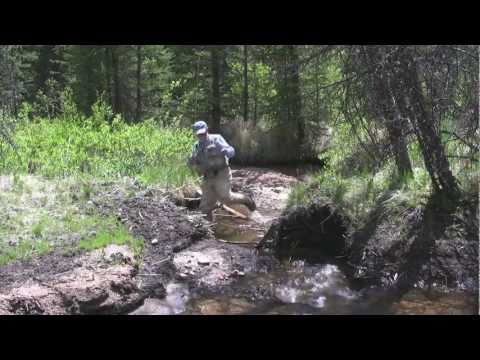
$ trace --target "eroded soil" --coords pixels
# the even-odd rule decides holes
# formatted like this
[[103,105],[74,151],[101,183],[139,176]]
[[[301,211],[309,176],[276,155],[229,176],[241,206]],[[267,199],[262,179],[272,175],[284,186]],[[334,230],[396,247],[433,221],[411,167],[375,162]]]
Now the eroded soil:
[[240,205],[234,209],[250,218],[242,219],[222,209],[217,209],[214,224],[208,223],[198,211],[176,206],[168,194],[157,189],[141,190],[132,195],[125,191],[110,191],[92,201],[100,213],[117,216],[133,235],[144,239],[144,249],[140,258],[135,259],[132,250],[125,246],[111,245],[105,249],[88,252],[58,250],[34,259],[16,262],[0,268],[0,313],[5,314],[124,314],[130,312],[144,303],[148,305],[157,300],[168,298],[176,282],[187,288],[189,293],[217,292],[251,272],[268,268],[275,260],[256,256],[255,246],[267,230],[272,220],[280,214],[286,203],[289,187],[297,181],[294,177],[263,169],[248,168],[233,171],[233,190],[247,193],[253,196],[259,209],[253,214]]
[[[335,265],[298,262],[286,264],[274,257],[259,251],[258,245],[270,228],[271,244],[290,244],[289,238],[280,239],[281,228],[277,225],[282,217],[290,238],[302,237],[306,250],[317,248],[324,232],[341,234],[344,230],[340,228],[333,208],[319,208],[299,217],[297,212],[292,211],[282,214],[287,202],[289,188],[299,180],[296,174],[288,175],[284,172],[258,168],[244,168],[233,171],[232,189],[250,194],[257,204],[257,211],[251,213],[241,205],[231,207],[248,218],[244,219],[223,208],[216,209],[214,222],[210,223],[192,206],[179,206],[175,195],[153,187],[146,189],[132,185],[128,190],[107,184],[91,202],[97,212],[109,216],[113,215],[126,226],[131,234],[145,240],[141,256],[135,257],[132,249],[124,246],[111,245],[104,249],[88,252],[58,250],[27,261],[19,261],[0,268],[0,314],[133,314],[137,315],[172,314],[344,314],[367,313],[421,314],[469,314],[478,312],[478,301],[470,296],[455,294],[432,296],[415,289],[392,301],[382,301],[382,288],[352,290],[348,281],[359,274],[345,272]],[[388,261],[394,262],[394,253],[403,251],[400,245],[394,246],[397,236],[392,237],[387,230],[397,229],[396,224],[383,221],[371,231],[368,242],[352,239],[358,247],[354,252],[359,255],[357,270],[370,261],[372,265],[363,274],[379,274],[380,279],[396,282],[400,272],[397,268],[391,269],[386,266]],[[456,256],[448,256],[448,251],[434,258],[439,262],[438,268],[450,268],[450,262],[465,258],[474,258],[464,251],[464,239],[447,243],[441,248],[450,249]],[[384,255],[377,249],[383,245],[388,250]],[[466,263],[465,270],[478,265]],[[318,224],[317,217],[322,217],[323,227]],[[410,242],[402,242],[402,246],[411,247]],[[337,249],[329,248],[336,255]],[[2,182],[3,187],[12,186]],[[299,229],[293,229],[301,222]]]

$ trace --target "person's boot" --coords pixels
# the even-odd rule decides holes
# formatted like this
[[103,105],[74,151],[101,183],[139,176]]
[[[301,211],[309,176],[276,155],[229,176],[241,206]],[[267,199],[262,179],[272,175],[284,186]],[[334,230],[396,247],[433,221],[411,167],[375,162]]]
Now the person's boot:
[[251,197],[246,195],[245,198],[246,198],[245,202],[245,206],[247,206],[251,212],[255,211],[256,209],[256,205],[252,198]]

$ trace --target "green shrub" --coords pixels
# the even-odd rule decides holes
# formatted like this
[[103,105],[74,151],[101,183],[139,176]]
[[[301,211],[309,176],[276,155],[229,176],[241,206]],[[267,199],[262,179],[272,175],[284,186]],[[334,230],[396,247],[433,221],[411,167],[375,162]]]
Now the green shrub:
[[[18,174],[33,173],[43,175],[50,178],[60,176],[79,175],[86,174],[102,178],[130,176],[138,176],[147,181],[158,181],[164,184],[179,184],[194,176],[185,166],[185,162],[191,150],[194,140],[193,134],[189,129],[161,128],[152,120],[132,125],[127,124],[117,115],[110,125],[107,120],[112,116],[111,110],[100,101],[93,106],[93,116],[79,122],[74,109],[64,115],[64,118],[51,120],[41,119],[18,126],[14,136],[18,151],[18,157],[8,144],[0,141],[0,152],[3,157],[0,167],[0,173],[11,173]],[[84,195],[89,195],[87,190]]]
[[289,195],[288,207],[299,205],[306,205],[320,199],[327,199],[331,201],[346,215],[350,218],[354,226],[361,226],[367,219],[372,210],[382,204],[388,211],[400,211],[406,208],[413,208],[424,205],[431,191],[429,175],[424,168],[416,167],[412,176],[399,183],[396,175],[394,163],[390,161],[381,169],[374,174],[365,173],[352,176],[343,176],[332,168],[323,170],[315,175],[306,183],[301,183],[294,187]]

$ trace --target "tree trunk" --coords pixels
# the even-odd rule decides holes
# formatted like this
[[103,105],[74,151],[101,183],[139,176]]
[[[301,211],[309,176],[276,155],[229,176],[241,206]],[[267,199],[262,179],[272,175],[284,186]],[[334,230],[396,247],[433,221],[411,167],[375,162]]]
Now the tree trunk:
[[104,52],[104,62],[105,66],[106,84],[107,96],[109,103],[109,104],[113,104],[114,102],[112,95],[111,71],[111,61],[112,57],[111,54],[111,50],[109,46],[106,46]]
[[389,139],[400,179],[405,179],[405,177],[411,176],[413,172],[404,133],[404,129],[405,125],[402,117],[392,95],[389,85],[389,79],[385,82],[381,81],[379,82],[380,88],[379,96],[384,105],[383,110],[384,121],[388,134]]
[[243,112],[244,122],[248,121],[248,106],[249,102],[248,95],[249,97],[248,88],[248,49],[247,44],[243,46],[244,59],[243,80],[244,80],[243,103]]
[[12,65],[12,69],[11,74],[13,78],[12,97],[13,113],[15,117],[16,117],[18,113],[17,94],[17,85],[18,87],[17,79],[17,75]]
[[300,84],[300,71],[298,51],[295,45],[287,45],[287,52],[288,80],[287,78],[288,95],[287,100],[289,104],[289,120],[294,122],[296,126],[296,139],[299,157],[300,159],[304,157],[305,143],[305,124],[302,115],[302,104]]
[[113,84],[114,96],[113,109],[115,113],[123,115],[122,109],[122,105],[120,85],[119,67],[118,50],[116,46],[111,47],[111,60],[113,75]]
[[140,122],[141,116],[141,106],[142,102],[141,95],[141,83],[142,61],[142,47],[141,45],[137,45],[137,64],[136,81],[137,85],[136,104],[136,122]]
[[402,120],[398,113],[396,116],[392,118],[387,120],[386,128],[387,128],[389,138],[393,153],[394,154],[395,162],[398,172],[402,179],[406,177],[411,176],[413,172],[409,155],[403,132]]
[[253,109],[253,123],[255,127],[257,123],[257,85],[258,87],[257,82],[258,82],[257,77],[256,63],[254,60],[253,67],[253,100],[254,104]]
[[315,73],[315,120],[318,121],[319,121],[320,117],[320,113],[319,96],[319,80],[318,73],[320,66],[319,62],[319,58],[317,56],[316,60]]
[[413,127],[420,145],[426,166],[432,181],[432,185],[436,194],[454,204],[458,201],[460,192],[458,184],[450,169],[439,135],[435,129],[433,116],[426,109],[426,101],[422,92],[415,61],[412,54],[408,50],[399,57],[399,70],[402,81],[397,83],[396,91],[400,106],[403,112],[407,114]]
[[[397,169],[401,180],[413,173],[403,130],[405,126],[398,108],[392,93],[391,84],[396,82],[394,76],[388,66],[384,66],[372,72],[371,79],[371,88],[373,108],[372,112],[382,119],[382,121],[387,131],[389,140]],[[365,52],[367,63],[365,64],[367,68],[373,69],[373,66],[378,65],[382,58],[382,51],[377,47],[365,47]]]
[[221,57],[219,53],[220,49],[216,46],[211,46],[211,62],[212,84],[212,110],[211,117],[212,121],[209,127],[212,132],[220,132],[221,112],[221,104],[220,77]]
[[301,98],[299,69],[300,71],[298,51],[295,45],[288,45],[284,46],[276,46],[272,47],[273,53],[273,65],[276,75],[278,96],[277,94],[278,103],[277,122],[284,138],[282,141],[284,146],[289,148],[288,157],[285,161],[300,161],[304,159],[306,146],[305,141],[305,125],[302,116],[302,103]]

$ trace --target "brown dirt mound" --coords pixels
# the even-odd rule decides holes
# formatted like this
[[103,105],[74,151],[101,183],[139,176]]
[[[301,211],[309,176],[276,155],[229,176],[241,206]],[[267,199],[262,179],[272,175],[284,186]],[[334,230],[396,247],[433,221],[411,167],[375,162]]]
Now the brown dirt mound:
[[212,235],[201,215],[194,213],[187,214],[184,208],[179,208],[158,193],[146,192],[135,197],[127,199],[118,198],[102,210],[107,214],[115,208],[120,219],[134,236],[145,239],[144,251],[139,266],[135,266],[132,253],[128,248],[121,251],[124,255],[118,257],[118,246],[112,245],[103,250],[97,250],[87,254],[78,251],[74,253],[64,253],[59,250],[35,259],[16,262],[0,268],[0,313],[7,314],[115,314],[126,313],[139,306],[146,297],[165,297],[165,285],[175,276],[176,270],[172,261],[173,255],[185,249],[200,239],[207,239]]
[[299,257],[309,259],[323,259],[332,258],[343,255],[346,245],[345,240],[345,236],[347,229],[346,221],[333,205],[329,204],[314,204],[307,207],[299,207],[289,210],[280,218],[276,220],[257,248],[264,250],[269,250],[282,257]]
[[194,212],[187,213],[186,209],[175,205],[166,197],[156,196],[152,193],[148,193],[125,200],[119,206],[119,217],[133,235],[144,239],[144,249],[141,264],[139,268],[139,285],[143,290],[156,293],[158,289],[162,289],[158,295],[162,296],[165,284],[175,277],[176,271],[172,261],[175,254],[189,247],[197,241],[212,238],[212,232],[201,214]]
[[[20,277],[8,288],[2,288],[0,295],[0,314],[119,314],[124,313],[138,306],[148,295],[144,292],[140,291],[132,279],[133,271],[133,266],[129,260],[121,264],[112,263],[103,250],[97,250],[90,253],[76,257],[74,266],[63,272],[55,273],[55,269],[50,269],[50,273],[46,274],[39,273],[39,268],[34,269],[33,273],[27,281]],[[51,255],[42,259],[46,263],[56,257]],[[63,262],[56,258],[56,263]],[[120,252],[127,249],[121,249]]]
[[316,262],[333,261],[345,271],[355,288],[359,289],[371,286],[379,286],[402,292],[412,288],[433,288],[442,291],[460,290],[478,294],[478,239],[468,227],[469,222],[457,216],[443,216],[434,209],[426,208],[411,209],[400,213],[395,212],[391,213],[380,207],[373,212],[363,228],[350,235],[348,231],[348,220],[337,212],[333,205],[319,202],[306,207],[293,208],[276,220],[258,246],[259,250],[275,254],[281,258],[300,258]]
[[[258,262],[255,249],[230,244],[214,240],[212,227],[200,213],[174,205],[172,195],[160,190],[132,187],[131,192],[115,189],[103,192],[91,201],[103,215],[116,215],[132,234],[145,240],[143,253],[137,264],[128,255],[107,259],[119,249],[99,250],[86,254],[80,251],[65,253],[59,250],[35,259],[11,264],[0,268],[0,314],[114,314],[127,313],[141,305],[146,298],[165,298],[167,285],[173,281],[188,283],[192,291],[215,291],[228,285],[250,272],[268,265],[268,261]],[[293,177],[266,170],[248,169],[244,172],[234,173],[233,188],[249,193],[270,213],[259,220],[246,221],[245,227],[253,226],[258,231],[270,222],[270,218],[279,214],[285,203],[286,190],[291,183],[297,181]],[[124,250],[131,254],[131,249]]]
[[435,210],[419,208],[406,210],[402,216],[387,213],[380,208],[374,214],[365,228],[353,234],[350,248],[348,273],[350,277],[360,286],[369,286],[373,285],[391,288],[404,292],[413,287],[418,288],[433,288],[446,291],[453,289],[478,293],[478,236],[471,236],[471,231],[465,228],[465,224],[457,221],[455,216],[446,217]]
[[[133,235],[141,237],[145,239],[146,245],[153,252],[159,256],[165,256],[182,250],[186,248],[196,241],[208,236],[209,234],[205,226],[206,222],[202,221],[202,216],[199,214],[186,214],[185,210],[176,206],[168,200],[164,200],[154,197],[137,197],[125,200],[120,206],[119,211],[121,220],[128,228]],[[152,241],[161,245],[159,246],[152,245]]]

